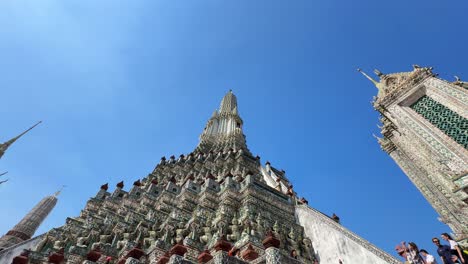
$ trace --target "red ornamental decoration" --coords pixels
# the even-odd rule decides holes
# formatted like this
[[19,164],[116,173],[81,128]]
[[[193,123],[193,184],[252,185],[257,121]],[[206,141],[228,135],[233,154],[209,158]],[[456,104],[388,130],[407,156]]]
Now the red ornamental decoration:
[[124,186],[124,182],[122,181],[120,182],[115,186],[122,189]]
[[254,249],[251,244],[249,244],[246,250],[245,250],[241,253],[241,257],[246,260],[249,261],[256,260],[254,259],[258,258],[258,254]]
[[158,184],[158,180],[156,178],[151,181],[152,184],[157,185]]
[[18,256],[17,256],[13,259],[12,264],[27,264],[29,260],[28,261],[28,257],[24,256],[20,256],[22,255]]
[[131,257],[136,259],[140,259],[144,254],[145,256],[145,252],[141,249],[137,247],[135,247],[129,251],[126,255],[126,258]]
[[340,219],[334,212],[331,218],[336,222],[339,223]]
[[13,257],[12,264],[27,264],[29,260],[28,256],[29,254],[29,252],[27,251],[23,251],[22,253],[14,258]]
[[279,248],[280,244],[280,240],[277,239],[274,235],[272,231],[268,231],[265,238],[262,242],[262,243],[265,248],[266,249],[270,247],[272,247]]
[[99,260],[102,254],[97,250],[91,250],[87,255],[87,260],[95,262],[97,262],[97,260]]
[[232,245],[227,241],[226,241],[224,236],[223,236],[215,243],[214,248],[217,251],[222,251],[229,252],[229,251],[232,247]]
[[169,262],[169,257],[168,252],[162,256],[158,261],[157,264],[165,264]]
[[139,179],[132,184],[135,186],[141,186],[141,183]]
[[64,254],[64,250],[63,248],[56,252],[55,252],[49,255],[48,260],[49,263],[59,264],[63,262],[64,258],[63,252]]
[[103,185],[99,188],[106,191],[108,190],[108,183],[107,183]]
[[228,256],[236,256],[239,251],[240,250],[236,247],[232,247],[232,249],[228,252]]
[[182,243],[182,241],[172,247],[169,252],[169,256],[170,254],[171,256],[175,254],[175,255],[184,256],[184,255],[187,251],[187,249]]
[[209,261],[214,257],[211,255],[209,250],[204,250],[206,251],[201,252],[197,258],[199,263],[205,263]]
[[298,201],[303,204],[308,204],[308,201],[303,197]]

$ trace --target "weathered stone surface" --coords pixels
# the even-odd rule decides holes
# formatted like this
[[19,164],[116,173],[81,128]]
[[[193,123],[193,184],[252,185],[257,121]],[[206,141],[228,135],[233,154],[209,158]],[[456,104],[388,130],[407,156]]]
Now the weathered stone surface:
[[[376,71],[381,81],[376,81],[366,75],[378,87],[378,94],[374,99],[373,106],[381,115],[380,120],[382,124],[381,130],[382,138],[378,138],[379,143],[384,151],[390,155],[440,215],[440,220],[448,225],[457,239],[468,246],[468,138],[462,132],[468,118],[468,90],[465,83],[459,79],[452,83],[439,79],[432,71],[432,67],[421,67],[414,65],[413,70],[409,72],[386,74]],[[428,105],[423,105],[418,112],[415,107],[423,99],[429,102],[438,103],[437,107],[432,108]],[[448,128],[443,132],[442,127]]]
[[[242,121],[238,114],[236,97],[230,91],[223,100],[220,109],[213,114],[201,136],[199,144],[193,152],[177,157],[163,158],[150,174],[138,180],[126,191],[124,182],[119,182],[112,193],[106,184],[100,187],[95,197],[90,199],[78,217],[68,218],[65,225],[50,231],[28,258],[39,263],[43,257],[65,246],[68,263],[79,263],[87,258],[102,263],[108,258],[119,264],[134,263],[148,264],[161,263],[194,263],[198,262],[239,264],[252,263],[310,263],[328,253],[315,250],[309,233],[304,231],[304,223],[298,222],[295,215],[298,204],[304,204],[304,199],[298,198],[284,172],[276,169],[269,162],[263,168],[258,157],[253,157],[246,144],[242,129]],[[306,225],[319,225],[314,222],[307,222]]]
[[2,251],[0,251],[0,264],[11,264],[13,258],[21,254],[22,251],[26,249],[30,249],[35,248],[38,243],[40,243],[43,238],[44,235],[40,235],[38,236],[20,243],[15,245],[15,246],[8,248]]

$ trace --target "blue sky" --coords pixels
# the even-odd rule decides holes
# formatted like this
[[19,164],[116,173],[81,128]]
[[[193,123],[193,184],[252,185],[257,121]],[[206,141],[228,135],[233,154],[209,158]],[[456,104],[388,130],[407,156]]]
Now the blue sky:
[[43,197],[66,185],[58,204],[38,233],[63,224],[67,216],[77,216],[89,197],[97,192],[101,184],[109,182],[111,186],[124,179],[129,188],[132,182],[147,175],[162,157],[192,152],[207,120],[226,92],[231,88],[237,96],[249,148],[274,166],[285,169],[297,192],[308,199],[310,205],[328,214],[335,213],[341,217],[343,225],[390,253],[400,241],[412,241],[434,253],[430,238],[450,230],[437,220],[437,214],[391,159],[381,150],[372,135],[377,129],[378,116],[370,103],[377,90],[355,70],[360,67],[370,72],[375,68],[387,73],[411,70],[411,64],[434,67],[440,77],[452,80],[454,74],[468,79],[466,59],[467,1],[376,1],[366,0],[344,1],[263,1],[83,1],[13,1],[0,1],[0,141],[6,141],[39,120],[44,122],[15,144],[0,161],[0,171],[9,171],[9,182],[0,186],[1,216],[0,233],[5,233]]

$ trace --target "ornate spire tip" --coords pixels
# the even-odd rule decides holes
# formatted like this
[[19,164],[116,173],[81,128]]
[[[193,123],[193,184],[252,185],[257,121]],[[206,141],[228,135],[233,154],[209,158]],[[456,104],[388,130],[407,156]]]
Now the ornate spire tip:
[[58,197],[58,194],[59,196],[62,191],[66,186],[67,185],[62,185],[62,187],[56,192],[54,194],[55,197]]
[[[357,71],[359,72],[363,75],[369,80],[379,89],[379,85],[380,83],[375,80],[368,75],[363,71],[361,70],[363,69],[358,68]],[[379,70],[378,72],[380,73]]]

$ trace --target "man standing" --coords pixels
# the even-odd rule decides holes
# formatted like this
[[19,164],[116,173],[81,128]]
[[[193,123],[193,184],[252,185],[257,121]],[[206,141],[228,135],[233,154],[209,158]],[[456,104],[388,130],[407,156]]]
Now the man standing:
[[433,256],[429,254],[428,253],[425,249],[421,249],[420,252],[420,253],[423,257],[426,263],[427,264],[437,264],[437,262],[434,257],[435,256]]
[[440,240],[437,238],[433,238],[432,241],[437,247],[437,252],[438,254],[441,258],[443,264],[455,264],[452,260],[451,254],[451,250],[449,246],[440,244]]

